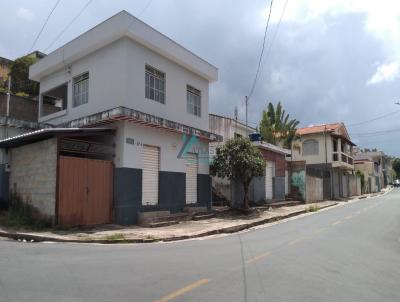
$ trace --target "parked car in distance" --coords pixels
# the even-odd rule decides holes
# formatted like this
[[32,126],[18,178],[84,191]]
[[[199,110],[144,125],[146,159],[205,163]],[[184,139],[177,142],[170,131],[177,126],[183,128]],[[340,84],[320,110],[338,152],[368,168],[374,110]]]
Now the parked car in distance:
[[400,180],[398,179],[396,179],[393,184],[394,187],[400,187]]

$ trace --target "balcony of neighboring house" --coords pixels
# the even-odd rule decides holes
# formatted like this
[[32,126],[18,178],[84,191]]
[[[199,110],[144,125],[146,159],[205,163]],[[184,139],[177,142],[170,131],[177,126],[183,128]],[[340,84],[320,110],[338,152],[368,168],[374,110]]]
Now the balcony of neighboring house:
[[338,139],[333,139],[332,165],[333,168],[335,168],[354,169],[354,160],[352,156],[352,146],[351,146],[347,143],[343,141],[342,142],[340,138]]

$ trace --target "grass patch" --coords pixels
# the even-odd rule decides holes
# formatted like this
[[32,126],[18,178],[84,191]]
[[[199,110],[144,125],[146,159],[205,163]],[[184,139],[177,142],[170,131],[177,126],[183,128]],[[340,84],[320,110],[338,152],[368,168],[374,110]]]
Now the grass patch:
[[108,235],[104,237],[107,240],[124,240],[126,239],[124,235],[125,234],[119,233],[113,233],[115,234]]
[[10,204],[9,209],[0,213],[0,224],[6,227],[14,229],[29,229],[38,230],[47,229],[52,226],[51,220],[43,218],[39,211],[27,202],[24,202],[18,194],[12,193],[10,195]]
[[315,205],[311,205],[305,209],[307,210],[305,211],[310,212],[317,212],[319,209],[319,207]]

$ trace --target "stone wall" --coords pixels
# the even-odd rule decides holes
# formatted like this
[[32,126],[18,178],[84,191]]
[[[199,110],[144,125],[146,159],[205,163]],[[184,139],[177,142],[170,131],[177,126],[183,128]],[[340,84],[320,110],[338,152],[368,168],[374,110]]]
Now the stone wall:
[[22,197],[23,201],[27,202],[37,209],[45,218],[51,218],[54,223],[55,216],[56,194],[56,180],[57,158],[57,147],[56,138],[45,140],[10,149],[10,177],[9,181],[10,189],[17,192]]

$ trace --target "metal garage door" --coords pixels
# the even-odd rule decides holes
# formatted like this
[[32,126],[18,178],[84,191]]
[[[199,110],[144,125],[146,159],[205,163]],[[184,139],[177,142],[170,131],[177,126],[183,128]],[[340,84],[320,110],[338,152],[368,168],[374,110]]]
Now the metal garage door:
[[274,170],[274,163],[272,162],[267,161],[266,163],[265,182],[265,187],[266,199],[272,199],[273,197],[273,179],[275,171]]
[[288,195],[289,193],[289,174],[287,170],[285,170],[285,195]]
[[197,155],[192,153],[188,153],[187,155],[186,170],[186,203],[189,204],[197,203],[197,184],[198,164],[198,160]]
[[348,187],[348,176],[347,174],[343,174],[342,177],[342,197],[347,197],[349,196]]
[[58,195],[58,224],[64,226],[102,224],[111,222],[113,187],[113,165],[111,161],[82,158],[64,156],[60,156],[59,163],[59,176],[58,180],[59,184]]
[[142,192],[142,205],[154,205],[158,204],[159,180],[160,154],[160,148],[158,147],[143,145],[143,169]]

